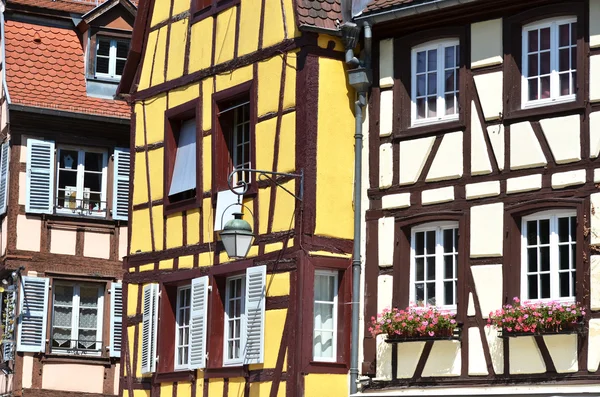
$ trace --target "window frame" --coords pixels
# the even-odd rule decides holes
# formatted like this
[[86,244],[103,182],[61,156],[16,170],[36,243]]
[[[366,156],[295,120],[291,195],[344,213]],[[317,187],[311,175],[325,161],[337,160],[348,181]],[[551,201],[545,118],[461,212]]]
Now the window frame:
[[[503,92],[504,102],[502,120],[513,122],[528,120],[528,117],[536,116],[555,115],[559,112],[566,112],[584,109],[589,90],[588,83],[589,58],[585,55],[589,52],[589,44],[585,38],[589,22],[586,3],[582,0],[571,0],[573,1],[533,7],[525,3],[511,15],[503,19],[503,32],[504,60],[502,68],[503,74]],[[534,23],[552,18],[557,19],[567,17],[575,17],[577,21],[577,71],[575,93],[575,100],[527,107],[522,107],[522,85],[523,27]]]
[[[227,122],[222,116],[234,103],[248,101],[249,107],[250,160],[250,164],[256,164],[256,145],[255,132],[257,121],[257,117],[255,84],[251,81],[239,85],[213,94],[213,117],[212,130],[213,138],[212,142],[213,146],[212,166],[213,164],[212,181],[212,191],[216,193],[220,191],[229,190],[228,177],[232,170],[232,154],[230,151],[227,140],[228,133],[225,129],[228,127]],[[257,190],[256,175],[249,175],[248,190],[245,195],[246,196],[257,194]],[[235,187],[235,181],[231,183]],[[216,198],[216,194],[212,197]]]
[[[460,112],[460,91],[460,74],[462,58],[454,68],[455,72],[455,92],[459,97],[455,99],[456,103],[456,113],[449,115],[443,114],[442,116],[428,117],[421,119],[417,119],[417,54],[424,51],[437,50],[436,72],[437,76],[436,83],[436,109],[443,109],[444,113],[446,102],[445,97],[444,79],[446,70],[444,56],[446,47],[458,47],[458,54],[461,55],[460,39],[457,37],[433,40],[415,46],[411,48],[411,88],[410,92],[411,106],[411,127],[449,122],[458,120]],[[428,71],[425,71],[426,77]],[[426,94],[425,99],[429,96]]]
[[[190,337],[189,333],[190,329],[191,303],[191,284],[188,284],[177,287],[176,309],[175,323],[174,368],[175,371],[185,370],[189,370],[189,355]],[[187,347],[188,349],[188,353],[185,358],[185,363],[181,365],[178,364],[179,360],[179,348],[181,347],[179,337],[179,331],[182,327],[187,329],[188,341]],[[188,297],[189,301],[187,308],[190,314],[188,317],[188,324],[181,326],[181,310],[186,308],[181,306],[180,295],[181,291],[189,291]]]
[[[548,18],[526,24],[522,28],[521,59],[521,108],[524,109],[569,102],[573,102],[576,100],[577,80],[575,82],[574,93],[567,95],[559,95],[560,90],[558,65],[559,59],[558,30],[558,26],[564,24],[578,23],[577,16],[565,16],[556,18]],[[528,100],[528,76],[528,45],[528,32],[534,30],[539,30],[545,28],[550,28],[550,97],[542,99],[532,100]],[[576,41],[575,48],[576,53],[578,45]],[[574,69],[577,74],[579,66]],[[570,43],[569,48],[573,47]]]
[[443,251],[443,230],[456,229],[457,237],[460,237],[460,225],[458,221],[440,221],[438,222],[428,222],[411,227],[410,242],[410,272],[409,301],[414,303],[415,294],[416,260],[415,256],[416,254],[415,246],[416,240],[416,233],[422,232],[435,231],[436,235],[435,254],[435,263],[436,275],[435,279],[436,305],[429,305],[425,302],[423,307],[433,307],[455,313],[457,312],[459,297],[458,285],[460,276],[459,262],[460,244],[459,239],[455,242],[456,252],[451,253],[456,256],[454,297],[455,303],[452,305],[437,304],[437,296],[444,297],[444,277],[437,277],[439,271],[443,276],[444,258],[445,254]]
[[[238,274],[240,275],[230,276],[225,279],[225,294],[224,305],[223,342],[223,367],[239,366],[243,365],[245,357],[243,353],[245,349],[246,341],[246,309],[245,305],[246,293],[246,287],[245,283],[246,279],[246,274]],[[239,280],[241,281],[241,293],[239,297],[241,307],[239,320],[240,322],[240,356],[237,358],[229,359],[228,357],[229,349],[228,348],[230,324],[231,320],[229,310],[229,303],[231,299],[231,292],[232,294],[230,283]],[[239,299],[236,297],[232,299]]]
[[[109,209],[108,196],[108,150],[102,148],[84,147],[58,144],[56,145],[55,174],[55,182],[53,198],[54,213],[57,215],[66,215],[96,218],[107,218]],[[60,154],[62,150],[77,151],[79,157],[75,159],[76,167],[76,203],[83,202],[85,190],[83,185],[85,174],[85,152],[103,154],[101,189],[101,209],[97,214],[93,213],[85,214],[86,211],[77,207],[74,209],[62,207],[58,208],[58,198],[60,178]],[[112,192],[113,195],[117,193]]]
[[[128,52],[131,45],[131,40],[126,38],[114,37],[109,35],[95,34],[94,53],[94,77],[97,78],[113,80],[119,81],[123,75],[116,74],[116,64],[118,59],[125,60],[128,58],[118,58],[117,49],[117,42],[127,42]],[[97,70],[97,65],[98,57],[108,58],[109,62],[109,66],[108,73],[99,73]],[[101,40],[109,41],[109,56],[102,55],[98,55],[98,51]]]
[[[49,308],[51,316],[49,342],[48,351],[53,354],[60,354],[72,356],[88,356],[99,357],[104,355],[103,348],[106,344],[104,338],[104,300],[106,289],[106,283],[83,282],[59,279],[61,280],[52,280],[52,299]],[[78,353],[77,347],[63,348],[53,346],[53,334],[55,314],[55,296],[56,286],[66,286],[73,287],[73,294],[71,320],[71,337],[79,332],[79,296],[78,292],[82,286],[92,286],[98,288],[97,308],[96,339],[100,334],[100,340],[95,340],[96,349],[88,352]],[[78,340],[71,340],[71,346],[76,345]]]
[[[314,285],[316,288],[316,280],[318,276],[330,277],[334,277],[334,295],[332,303],[327,301],[318,302],[315,296],[313,308],[313,329],[312,360],[315,362],[337,362],[338,338],[338,331],[339,304],[338,297],[340,288],[339,279],[339,271],[328,269],[315,269],[315,280]],[[333,335],[332,340],[332,358],[322,357],[315,357],[315,347],[314,338],[317,331],[315,323],[315,313],[317,304],[333,304],[333,327],[331,331]]]
[[206,18],[214,15],[226,9],[236,6],[240,5],[240,0],[192,0],[191,7],[192,20],[191,22],[192,24],[200,21]]
[[[198,207],[201,205],[202,193],[202,187],[201,180],[202,176],[201,151],[202,143],[201,114],[201,104],[199,98],[193,100],[169,109],[165,111],[165,119],[164,146],[165,150],[163,172],[163,191],[164,211],[166,215]],[[177,200],[173,200],[169,197],[169,193],[174,170],[178,144],[179,133],[182,123],[193,118],[196,120],[196,190],[193,196]]]
[[[559,217],[575,217],[577,222],[578,215],[576,209],[563,208],[559,209],[543,210],[522,217],[520,221],[521,223],[521,233],[520,238],[521,242],[520,263],[520,295],[523,300],[535,302],[549,302],[554,301],[568,303],[574,303],[577,298],[577,287],[573,296],[561,298],[558,273],[560,273],[558,251],[558,231],[557,222]],[[550,219],[550,237],[549,241],[550,251],[550,263],[549,267],[550,281],[550,297],[533,299],[528,297],[528,287],[527,278],[528,274],[527,239],[527,221]],[[571,258],[576,274],[580,271],[577,265],[577,257]],[[575,232],[576,237],[574,242],[577,247],[577,230]]]

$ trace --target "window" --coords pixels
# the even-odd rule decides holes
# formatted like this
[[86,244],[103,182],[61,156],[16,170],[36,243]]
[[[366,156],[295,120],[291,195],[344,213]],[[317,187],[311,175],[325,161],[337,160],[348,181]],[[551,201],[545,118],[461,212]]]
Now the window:
[[115,79],[119,79],[123,72],[129,48],[129,40],[121,39],[112,39],[107,37],[97,36],[96,45],[95,72],[96,77],[102,77]]
[[190,119],[180,123],[180,127],[173,171],[169,191],[170,201],[173,202],[189,198],[195,197],[196,193],[196,119]]
[[430,42],[412,49],[412,63],[411,70],[412,82],[411,86],[412,110],[412,125],[458,119],[459,105],[459,90],[458,86],[459,80],[458,75],[460,60],[460,50],[458,40]]
[[107,152],[99,150],[63,147],[58,149],[57,170],[57,185],[56,208],[57,213],[106,217],[107,156]]
[[458,225],[454,222],[446,222],[420,226],[412,229],[411,244],[411,277],[410,294],[411,300],[420,306],[436,306],[452,310],[456,309],[457,297],[458,251]]
[[[227,176],[235,169],[243,168],[245,169],[252,168],[251,157],[250,118],[250,108],[248,100],[236,101],[228,108],[219,113],[228,152],[229,164]],[[231,184],[235,186],[238,182],[243,181],[247,183],[251,182],[250,173],[241,171],[235,174]]]
[[244,300],[245,294],[245,285],[243,276],[227,278],[226,285],[225,316],[225,323],[224,336],[225,346],[224,365],[241,364],[243,360],[243,352],[245,349],[245,342],[242,330],[244,328],[245,314]]
[[195,16],[194,21],[195,22],[206,17],[213,15],[223,10],[234,6],[235,5],[239,4],[240,0],[192,0],[192,12]]
[[313,350],[313,359],[316,361],[330,361],[335,362],[337,359],[337,334],[338,312],[338,273],[335,271],[323,270],[315,270],[314,295],[314,315]]
[[189,333],[190,321],[191,299],[191,286],[185,286],[183,287],[179,287],[177,291],[176,326],[176,331],[175,335],[176,339],[175,344],[175,369],[188,369],[189,353]]
[[102,346],[102,321],[104,288],[99,285],[56,282],[53,287],[52,330],[51,341],[52,351],[73,354],[86,355],[84,354],[100,355]]
[[577,60],[577,25],[576,18],[567,18],[558,20],[547,20],[528,25],[523,28],[522,41],[523,54],[522,59],[522,101],[523,107],[541,105],[556,101],[564,101],[575,100],[577,82],[576,78]]
[[576,293],[576,241],[577,221],[575,211],[547,211],[522,218],[522,270],[521,297],[528,300],[552,300],[573,301]]

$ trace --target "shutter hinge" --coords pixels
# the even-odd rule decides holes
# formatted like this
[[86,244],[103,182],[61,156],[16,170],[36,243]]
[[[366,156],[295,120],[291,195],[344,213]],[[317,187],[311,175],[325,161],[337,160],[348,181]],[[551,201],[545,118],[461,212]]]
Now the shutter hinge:
[[213,287],[210,285],[207,287],[208,291],[212,292]]

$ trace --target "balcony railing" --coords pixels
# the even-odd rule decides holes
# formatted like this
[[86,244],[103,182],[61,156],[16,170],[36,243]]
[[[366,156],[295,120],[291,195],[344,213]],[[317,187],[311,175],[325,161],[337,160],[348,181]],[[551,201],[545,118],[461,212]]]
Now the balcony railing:
[[[101,353],[102,341],[96,341],[73,339],[52,339],[52,351],[56,353],[60,353],[74,355],[100,355]],[[89,345],[93,347],[86,348],[86,345]],[[95,347],[100,346],[97,348]]]
[[68,197],[55,197],[55,214],[78,216],[95,217],[103,218],[107,216],[107,201],[100,201],[87,198],[79,199]]

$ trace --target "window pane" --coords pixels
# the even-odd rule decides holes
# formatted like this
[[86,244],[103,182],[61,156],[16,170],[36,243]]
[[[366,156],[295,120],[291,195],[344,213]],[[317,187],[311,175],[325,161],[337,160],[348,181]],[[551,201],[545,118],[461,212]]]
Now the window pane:
[[449,278],[454,278],[454,256],[452,255],[448,255],[444,256],[444,278],[448,279]]
[[97,307],[98,300],[98,296],[99,292],[97,287],[88,287],[80,286],[80,306],[85,307]]
[[73,298],[73,286],[55,285],[54,288],[55,304],[62,305],[67,305],[72,306]]
[[430,231],[426,232],[426,242],[427,250],[426,254],[434,254],[435,252],[436,238],[436,232],[434,231]]
[[559,78],[560,84],[560,95],[570,95],[571,91],[570,84],[570,73],[562,73],[564,74],[560,74]]
[[550,28],[548,27],[546,28],[540,29],[540,50],[545,50],[550,49]]
[[53,336],[52,334],[53,342],[53,347],[62,347],[67,348],[71,346],[71,328],[58,328],[54,327],[53,330]]
[[97,56],[96,61],[96,73],[100,73],[107,74],[109,73],[109,59],[110,58],[106,57]]
[[86,171],[92,171],[101,172],[103,168],[103,154],[94,152],[86,152],[84,158],[84,165]]
[[79,313],[79,327],[82,328],[91,329],[95,330],[97,327],[97,318],[98,314],[96,308],[93,309],[89,308],[80,308]]
[[417,93],[416,95],[420,97],[420,96],[424,96],[426,91],[425,89],[426,83],[426,77],[424,74],[422,75],[417,76],[417,84],[416,89],[417,87]]
[[416,255],[423,255],[424,253],[424,244],[425,246],[424,239],[424,232],[419,232],[415,233],[415,247]]
[[84,177],[84,200],[85,198],[89,199],[89,192],[102,192],[102,174],[96,173],[91,173],[85,172]]
[[559,71],[563,71],[570,70],[570,50],[569,48],[559,49]]
[[314,356],[322,358],[333,358],[333,332],[320,331],[322,332],[315,332],[314,341]]
[[334,312],[334,305],[328,304],[316,303],[314,308],[315,312],[315,316],[314,323],[315,329],[324,330],[333,330],[334,326],[334,318],[333,320]]
[[445,72],[445,91],[448,92],[454,91],[455,89],[454,82],[455,84],[455,77],[454,70],[450,70]]
[[116,65],[115,74],[119,76],[121,76],[123,73],[124,68],[126,61],[127,60],[121,59],[117,59],[116,61]]
[[433,96],[432,97],[428,97],[427,100],[428,112],[427,117],[435,117],[437,114],[437,97]]
[[435,257],[427,257],[426,260],[427,270],[426,275],[427,273],[427,280],[435,280],[436,276],[435,267]]
[[550,221],[547,219],[543,219],[539,221],[539,228],[540,243],[543,244],[549,244],[550,234]]
[[456,67],[459,67],[460,63],[460,45],[456,45],[458,46],[455,46],[455,50],[456,56],[455,55],[456,63]]
[[428,283],[426,284],[427,288],[427,304],[432,306],[436,305],[436,298],[435,283],[431,282],[433,283]]
[[576,45],[577,43],[577,24],[578,23],[575,22],[571,23],[571,43],[572,45]]
[[550,248],[551,247],[548,246],[544,247],[540,247],[540,265],[541,271],[549,271],[550,269]]
[[97,55],[101,55],[108,56],[110,53],[110,40],[105,39],[101,38],[98,38],[97,51]]
[[424,279],[424,272],[425,274],[424,265],[424,258],[416,258],[415,261],[415,271],[416,269],[415,280],[418,281],[423,281]]
[[424,51],[417,53],[417,73],[422,73],[426,71],[425,64],[426,66],[426,52]]
[[533,52],[538,50],[538,30],[532,30],[528,32],[528,52]]
[[545,299],[550,298],[550,274],[541,274],[540,277],[541,296],[540,297],[541,299]]
[[570,245],[563,245],[559,246],[559,267],[561,270],[565,270],[570,268],[569,249]]
[[417,118],[420,119],[425,118],[426,111],[425,102],[425,98],[420,98],[416,100],[417,106]]
[[535,221],[528,221],[526,226],[527,228],[527,244],[529,245],[533,245],[537,244],[537,222]]
[[444,282],[444,304],[447,305],[453,305],[454,303],[454,282],[452,281],[446,281],[448,282]]
[[435,73],[431,73],[427,74],[427,93],[428,95],[432,95],[437,93],[437,73],[433,72]]
[[570,43],[570,25],[568,24],[564,24],[559,26],[559,46],[561,47],[568,46]]
[[446,47],[445,50],[445,68],[454,68],[456,64],[455,59],[455,47],[453,46],[451,47]]
[[571,228],[570,229],[571,237],[571,241],[576,241],[577,219],[576,217],[571,217],[570,220],[570,224]]
[[577,68],[577,54],[576,47],[572,47],[570,51],[571,61],[571,69],[574,70]]
[[538,54],[537,53],[528,55],[527,59],[528,63],[528,77],[535,76],[539,75],[538,74]]
[[[66,327],[70,328],[72,324],[72,307],[64,307],[54,306],[54,314],[53,323],[54,327]],[[69,337],[68,339],[70,339],[70,335]]]
[[540,77],[541,83],[541,98],[543,99],[550,98],[550,76]]
[[437,68],[437,50],[430,50],[428,51],[427,62],[428,66],[427,70],[430,71],[435,71]]
[[538,80],[539,79],[536,78],[528,80],[529,91],[528,89],[529,93],[528,99],[531,100],[537,100],[538,98]]
[[565,242],[569,241],[569,218],[559,218],[558,221],[558,232],[559,242]]
[[548,51],[540,53],[540,60],[539,58],[540,66],[540,75],[549,74],[551,70],[550,52]]
[[537,264],[537,248],[535,247],[531,247],[533,248],[528,248],[528,272],[537,272],[538,267]]
[[536,275],[529,275],[528,278],[528,298],[531,299],[538,299],[538,276]]
[[445,112],[446,115],[451,115],[456,113],[456,111],[454,101],[454,94],[448,94],[446,95],[445,96],[445,103],[446,107]]
[[454,229],[446,229],[444,230],[443,231],[443,239],[444,245],[443,243],[445,253],[453,252],[453,239]]
[[415,303],[419,305],[420,304],[424,301],[424,284],[418,284],[416,285],[415,286]]
[[117,58],[126,58],[127,56],[128,51],[129,47],[129,42],[127,41],[119,41],[121,40],[117,41],[117,55],[116,53]]

